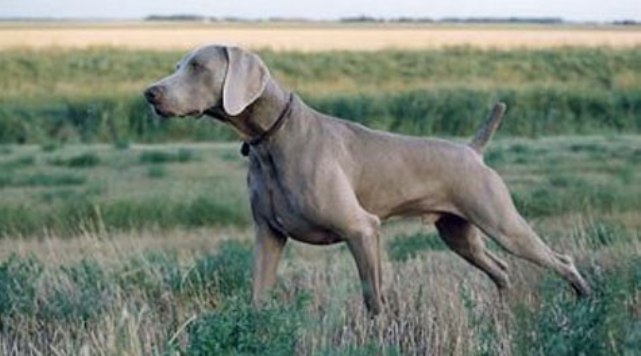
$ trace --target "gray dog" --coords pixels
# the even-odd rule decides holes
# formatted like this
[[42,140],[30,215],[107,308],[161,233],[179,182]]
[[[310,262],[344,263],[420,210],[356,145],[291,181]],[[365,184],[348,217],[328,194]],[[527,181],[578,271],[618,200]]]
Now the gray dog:
[[499,124],[505,107],[498,103],[488,120],[469,145],[440,140],[409,137],[372,130],[360,125],[316,112],[274,80],[265,65],[256,55],[236,47],[208,46],[193,50],[178,63],[175,73],[150,86],[145,92],[146,98],[159,116],[211,116],[233,127],[244,140],[243,151],[250,159],[248,182],[256,237],[253,273],[253,304],[259,306],[266,291],[275,284],[277,265],[288,237],[307,243],[320,245],[346,242],[356,261],[367,308],[375,314],[382,310],[381,288],[380,221],[393,216],[418,216],[435,223],[441,237],[452,250],[486,273],[501,291],[509,287],[506,263],[490,252],[484,245],[481,231],[491,237],[510,253],[555,271],[570,283],[578,295],[589,295],[590,289],[575,267],[571,258],[553,251],[541,240],[516,210],[505,184],[496,172],[483,163],[482,150]]

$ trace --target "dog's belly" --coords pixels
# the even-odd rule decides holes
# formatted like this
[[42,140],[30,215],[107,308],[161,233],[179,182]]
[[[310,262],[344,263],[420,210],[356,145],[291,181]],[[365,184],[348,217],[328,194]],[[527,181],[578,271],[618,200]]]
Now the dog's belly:
[[342,238],[334,232],[318,223],[316,219],[312,216],[305,214],[306,209],[296,208],[292,208],[292,203],[286,200],[282,194],[277,193],[273,195],[273,200],[267,207],[270,224],[280,230],[286,235],[298,241],[316,245],[326,245],[336,243],[342,241]]
[[303,232],[289,233],[290,237],[297,241],[315,245],[326,245],[338,243],[344,241],[341,237],[333,233],[328,231],[324,231],[319,229],[320,230],[310,230]]
[[317,245],[326,245],[341,242],[342,238],[337,234],[328,229],[322,227],[315,223],[313,218],[304,215],[300,212],[290,208],[287,203],[280,199],[275,199],[275,201],[268,206],[265,216],[271,226],[285,235],[301,242]]

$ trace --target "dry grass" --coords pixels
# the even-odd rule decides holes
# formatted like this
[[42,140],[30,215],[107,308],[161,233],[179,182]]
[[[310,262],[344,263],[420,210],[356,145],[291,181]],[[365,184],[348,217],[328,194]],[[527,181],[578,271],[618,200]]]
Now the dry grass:
[[[542,271],[523,261],[508,257],[513,287],[505,300],[500,300],[494,287],[486,277],[449,251],[423,251],[415,258],[402,262],[385,259],[384,274],[385,314],[370,320],[363,306],[355,266],[347,250],[340,246],[318,248],[292,242],[288,247],[279,275],[278,299],[286,304],[302,291],[310,294],[311,300],[305,309],[306,317],[300,334],[291,336],[296,342],[297,354],[383,354],[469,355],[474,354],[511,355],[516,353],[513,342],[524,326],[517,324],[515,311],[521,308],[536,310],[543,302],[535,290],[543,278]],[[0,349],[6,354],[164,354],[172,347],[184,347],[189,343],[188,330],[196,318],[217,309],[221,298],[217,293],[197,293],[186,296],[167,290],[158,295],[143,289],[126,289],[127,285],[113,284],[108,309],[89,321],[66,322],[46,321],[40,325],[34,319],[12,319],[19,324],[0,336]],[[66,266],[73,261],[75,253],[90,261],[94,261],[105,270],[117,269],[128,265],[134,257],[144,262],[151,251],[162,254],[181,249],[178,261],[186,271],[205,253],[213,253],[222,239],[248,240],[248,231],[226,232],[204,230],[196,232],[175,231],[158,235],[150,231],[139,235],[91,233],[71,241],[51,236],[40,243],[46,247],[9,240],[2,241],[3,250],[14,248],[25,249],[45,260],[45,273],[35,287],[38,298],[45,298],[50,288],[68,284],[70,299],[81,295],[72,282],[56,273],[54,269],[62,260]],[[564,251],[573,254],[584,267],[587,263],[607,269],[623,254],[619,247],[590,251],[579,242],[583,237],[579,234],[571,241],[563,241]],[[150,261],[129,272],[155,278],[163,278],[162,271]],[[421,228],[416,224],[393,224],[387,227],[387,232],[411,231]],[[641,254],[641,246],[637,243],[625,245],[625,256]],[[561,282],[552,288],[560,294],[569,294]],[[641,298],[629,299],[638,309]],[[581,230],[582,226],[574,224],[574,229]]]
[[407,49],[439,48],[466,45],[484,48],[540,48],[574,46],[588,46],[633,47],[641,45],[641,30],[637,27],[626,28],[579,26],[479,26],[427,25],[415,26],[386,24],[380,25],[296,24],[150,24],[132,23],[98,24],[51,24],[16,23],[0,26],[0,50],[20,47],[37,48],[60,47],[83,48],[97,46],[108,46],[128,48],[161,50],[176,49],[184,50],[208,43],[229,43],[255,49],[293,50],[304,51]]
[[219,242],[231,239],[238,239],[249,240],[250,231],[243,229],[225,228],[209,229],[179,229],[158,229],[130,232],[117,232],[108,234],[86,231],[81,235],[71,238],[54,234],[48,234],[38,239],[26,238],[0,239],[0,261],[5,261],[13,255],[23,258],[34,257],[50,266],[59,266],[76,264],[85,259],[91,259],[103,264],[110,264],[139,256],[149,251],[171,252],[176,251],[184,255],[192,255],[199,252],[214,251]]

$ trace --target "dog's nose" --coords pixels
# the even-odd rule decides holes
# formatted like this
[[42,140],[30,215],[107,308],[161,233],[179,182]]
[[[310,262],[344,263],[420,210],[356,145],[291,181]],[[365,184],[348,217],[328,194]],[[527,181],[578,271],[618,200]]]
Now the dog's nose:
[[161,99],[163,95],[163,88],[159,86],[152,86],[145,90],[144,94],[147,101],[152,104],[157,104]]

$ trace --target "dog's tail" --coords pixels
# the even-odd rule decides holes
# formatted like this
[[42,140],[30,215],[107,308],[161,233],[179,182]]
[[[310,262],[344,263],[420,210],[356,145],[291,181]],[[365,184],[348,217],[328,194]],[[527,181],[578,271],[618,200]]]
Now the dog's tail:
[[502,102],[497,102],[494,106],[492,111],[486,121],[479,129],[470,143],[470,147],[480,154],[482,154],[484,148],[490,140],[500,124],[503,116],[506,110],[506,104]]

